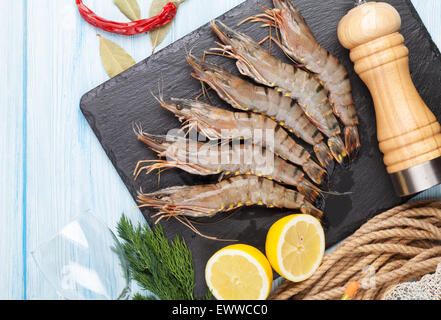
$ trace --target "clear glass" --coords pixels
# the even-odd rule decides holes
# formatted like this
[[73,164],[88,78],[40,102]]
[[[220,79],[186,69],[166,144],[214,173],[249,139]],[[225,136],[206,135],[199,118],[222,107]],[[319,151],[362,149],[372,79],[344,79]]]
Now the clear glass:
[[128,299],[130,292],[130,281],[128,265],[119,241],[112,231],[103,223],[89,213],[85,213],[76,218],[64,227],[50,240],[42,244],[32,253],[33,257],[42,273],[64,299],[75,300],[113,300]]

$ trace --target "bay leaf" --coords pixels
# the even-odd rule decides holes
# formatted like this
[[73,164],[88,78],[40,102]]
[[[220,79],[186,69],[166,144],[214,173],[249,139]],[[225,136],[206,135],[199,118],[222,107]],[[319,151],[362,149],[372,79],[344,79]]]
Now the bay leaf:
[[121,12],[128,18],[133,21],[140,20],[141,18],[141,11],[139,6],[137,0],[114,0],[114,2]]
[[100,54],[103,65],[107,72],[110,77],[112,78],[132,66],[136,63],[132,57],[121,47],[115,43],[105,38],[100,35],[98,35],[100,38]]
[[[172,25],[172,21],[167,24],[150,32],[150,37],[152,44],[152,52],[153,54],[156,48],[165,38],[169,32]],[[149,16],[150,17],[154,16],[160,13],[165,5],[171,1],[169,0],[153,0],[150,7]],[[179,1],[174,1],[175,5],[178,6],[186,0],[177,0]]]

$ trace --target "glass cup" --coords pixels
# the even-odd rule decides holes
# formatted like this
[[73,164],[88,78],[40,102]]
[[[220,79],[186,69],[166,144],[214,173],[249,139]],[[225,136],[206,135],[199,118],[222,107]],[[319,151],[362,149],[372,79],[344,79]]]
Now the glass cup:
[[127,263],[119,241],[113,232],[103,223],[88,212],[79,216],[64,227],[50,240],[41,244],[31,254],[44,276],[64,299],[75,300],[119,300],[128,299],[130,294],[130,275]]

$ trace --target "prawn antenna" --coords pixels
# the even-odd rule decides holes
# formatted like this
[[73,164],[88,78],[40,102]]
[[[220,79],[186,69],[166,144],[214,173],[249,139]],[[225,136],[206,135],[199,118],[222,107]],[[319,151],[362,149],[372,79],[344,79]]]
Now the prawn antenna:
[[143,128],[142,130],[142,125],[140,121],[137,121],[133,122],[132,126],[133,132],[134,132],[136,136],[140,136],[144,135]]
[[210,50],[206,52],[206,54],[217,55],[222,56],[227,58],[236,59],[236,57],[234,53],[232,51],[231,47],[217,41],[214,43],[220,47],[215,47],[208,49]]
[[165,107],[166,104],[163,97],[163,92],[162,94],[159,90],[158,95],[157,97],[156,93],[155,95],[151,89],[150,92],[153,97],[161,106]]
[[162,100],[160,101],[164,101],[164,78],[162,73],[161,72],[160,80],[158,82],[158,90],[159,98]]
[[194,44],[190,49],[188,52],[186,47],[185,50],[186,48],[186,56],[194,57],[194,56],[192,52],[195,47],[196,47],[196,44]]
[[[269,52],[271,51],[271,42],[274,42],[281,49],[288,59],[292,62],[299,68],[304,68],[304,65],[299,64],[298,61],[294,60],[286,51],[282,43],[280,33],[280,28],[277,24],[277,21],[283,19],[277,9],[268,9],[261,5],[258,6],[266,13],[264,13],[249,17],[241,21],[238,25],[240,25],[246,22],[261,22],[263,27],[269,27],[269,35],[260,41],[259,44],[260,46],[268,40],[270,41]],[[277,38],[277,40],[271,36],[272,27],[274,27]]]
[[216,237],[210,236],[205,235],[198,230],[188,218],[184,216],[182,217],[174,216],[175,220],[176,219],[185,226],[191,230],[195,233],[204,238],[211,240],[227,242],[236,242],[239,240],[220,239]]
[[[201,222],[195,221],[189,218],[186,218],[194,224],[201,225],[213,225],[218,224],[230,219],[231,218],[240,211],[241,208],[237,208],[225,217],[222,218],[217,221],[211,222]],[[237,241],[235,240],[230,240],[233,241]]]
[[200,80],[202,91],[204,98],[205,102],[210,104],[213,105],[214,105],[209,95],[209,90],[211,90],[210,86],[207,90],[207,88],[204,82],[205,81]]
[[[235,59],[230,53],[220,48],[211,48],[212,51],[204,51],[202,61],[205,62],[206,62],[206,56],[208,55],[212,55],[219,56],[231,59]],[[217,51],[222,51],[222,53],[216,52]]]
[[264,22],[267,26],[271,25],[275,26],[275,10],[272,10],[267,8],[262,5],[258,5],[265,13],[260,14],[246,18],[237,24],[237,26],[239,26],[245,23],[250,21],[253,22]]

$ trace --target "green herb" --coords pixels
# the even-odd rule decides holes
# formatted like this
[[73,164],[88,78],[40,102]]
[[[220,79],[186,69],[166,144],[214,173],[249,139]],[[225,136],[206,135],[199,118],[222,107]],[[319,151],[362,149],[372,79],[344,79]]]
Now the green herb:
[[211,300],[213,299],[213,295],[210,290],[207,290],[206,294],[204,299],[207,300]]
[[134,60],[125,50],[115,43],[105,38],[100,35],[98,35],[100,38],[100,54],[102,62],[109,76],[112,78],[135,64]]
[[134,295],[132,299],[135,300],[157,300],[157,298],[151,295],[149,296],[144,296],[138,293]]
[[136,0],[113,0],[116,5],[124,15],[128,18],[133,21],[136,21],[141,19],[141,13],[140,8]]
[[[146,226],[139,225],[136,227],[123,215],[118,225],[118,234],[124,240],[122,247],[128,261],[132,278],[139,283],[142,288],[152,293],[158,298],[162,300],[194,300],[194,272],[191,253],[184,241],[177,236],[172,243],[168,241],[160,225],[156,226],[152,231]],[[136,300],[155,299],[151,296],[135,295]]]

